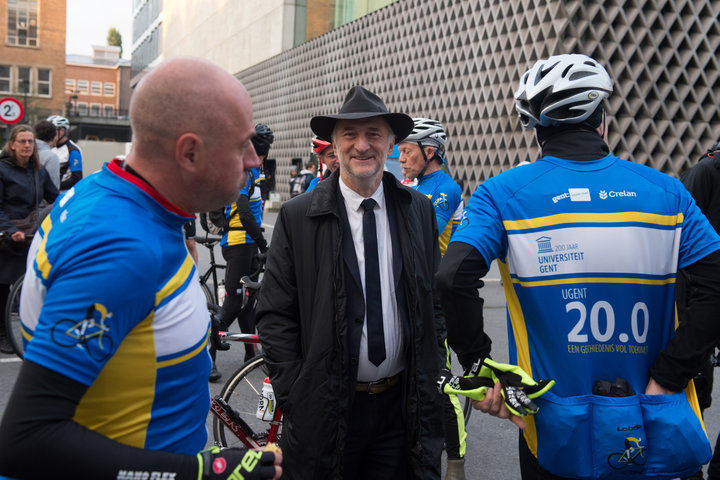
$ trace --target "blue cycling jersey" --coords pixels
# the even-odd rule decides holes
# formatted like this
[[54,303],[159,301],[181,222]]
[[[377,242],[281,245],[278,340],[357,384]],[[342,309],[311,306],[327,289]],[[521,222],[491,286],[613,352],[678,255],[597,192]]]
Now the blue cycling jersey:
[[[556,379],[554,390],[537,400],[543,405],[536,419],[530,419],[524,433],[530,447],[553,473],[585,479],[584,468],[590,477],[598,472],[618,443],[604,451],[599,445],[577,454],[578,469],[568,468],[567,448],[575,442],[586,448],[586,437],[574,430],[581,417],[590,430],[610,435],[596,423],[611,417],[589,407],[598,400],[590,395],[595,380],[627,379],[635,392],[643,393],[649,378],[649,369],[676,329],[674,293],[676,272],[720,248],[720,239],[680,181],[646,167],[610,155],[594,161],[571,161],[549,156],[489,179],[479,186],[467,205],[464,218],[451,241],[473,245],[489,264],[498,258],[506,294],[509,325],[510,362],[518,364],[534,377]],[[624,421],[631,427],[641,429],[643,421],[632,423],[629,413]],[[583,455],[597,454],[596,465]],[[653,444],[658,459],[658,444]]]
[[[249,200],[250,209],[258,226],[262,226],[262,217],[263,211],[261,189],[259,183],[265,180],[258,167],[247,171],[248,177],[246,184],[240,192],[240,195],[248,196]],[[225,207],[225,213],[226,217],[229,221],[230,230],[225,232],[221,241],[221,247],[256,243],[244,228],[237,212],[237,204],[233,203]]]
[[439,235],[439,242],[441,254],[444,255],[446,250],[451,236],[457,224],[452,221],[453,216],[462,203],[462,191],[458,184],[447,174],[441,170],[422,176],[414,186],[414,188],[428,197],[434,205],[438,227]]
[[321,180],[322,179],[318,176],[319,177],[314,177],[311,181],[306,190],[306,192],[309,191],[313,190]]
[[209,318],[194,262],[186,250],[182,226],[193,217],[171,205],[147,184],[122,169],[119,162],[114,161],[67,192],[44,221],[31,246],[21,302],[22,327],[28,342],[25,358],[89,387],[76,409],[74,420],[88,428],[125,444],[142,448],[195,455],[206,445],[207,437],[205,421],[210,401],[207,379],[210,369],[210,359],[206,347]]

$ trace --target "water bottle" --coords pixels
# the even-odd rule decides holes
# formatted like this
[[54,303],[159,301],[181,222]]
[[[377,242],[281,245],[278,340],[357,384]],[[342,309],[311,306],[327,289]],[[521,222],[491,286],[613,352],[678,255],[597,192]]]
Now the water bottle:
[[265,377],[260,398],[258,402],[258,405],[256,413],[256,418],[265,421],[270,421],[273,419],[275,406],[274,394],[272,386],[268,377]]
[[226,291],[224,282],[221,282],[218,286],[218,297],[217,301],[219,306],[222,306],[224,302],[226,294]]

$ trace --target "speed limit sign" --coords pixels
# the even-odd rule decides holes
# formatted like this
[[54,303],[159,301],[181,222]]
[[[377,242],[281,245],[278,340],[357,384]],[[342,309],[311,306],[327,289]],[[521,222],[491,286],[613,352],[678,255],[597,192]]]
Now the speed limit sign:
[[6,124],[13,124],[17,123],[23,118],[24,110],[22,104],[14,98],[7,97],[0,100],[0,121]]

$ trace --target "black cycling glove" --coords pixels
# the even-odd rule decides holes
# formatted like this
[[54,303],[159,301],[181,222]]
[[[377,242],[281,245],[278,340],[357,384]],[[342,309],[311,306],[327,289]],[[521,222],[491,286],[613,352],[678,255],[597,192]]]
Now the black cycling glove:
[[266,451],[260,451],[237,448],[230,448],[222,449],[216,446],[198,453],[199,472],[198,480],[220,480],[233,479],[258,480],[273,479],[275,475],[275,453]]
[[513,365],[499,363],[487,358],[481,361],[477,360],[469,370],[469,375],[463,377],[453,376],[447,369],[440,374],[439,388],[442,393],[451,393],[460,394],[479,401],[484,399],[488,388],[493,387],[497,382],[501,385],[503,398],[509,411],[516,416],[524,416],[538,412],[538,407],[532,400],[547,392],[554,384],[555,380],[544,380],[536,381],[519,367]]

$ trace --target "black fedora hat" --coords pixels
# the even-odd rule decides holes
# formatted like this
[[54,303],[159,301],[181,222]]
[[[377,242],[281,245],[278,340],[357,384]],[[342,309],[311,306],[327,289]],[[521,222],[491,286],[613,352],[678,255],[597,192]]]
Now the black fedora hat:
[[338,119],[360,119],[381,116],[387,121],[395,135],[395,143],[399,143],[410,134],[414,127],[414,122],[410,116],[400,113],[390,113],[384,103],[377,95],[361,86],[354,86],[348,92],[338,114],[312,117],[310,124],[312,131],[320,138],[327,141],[331,141],[331,135]]

